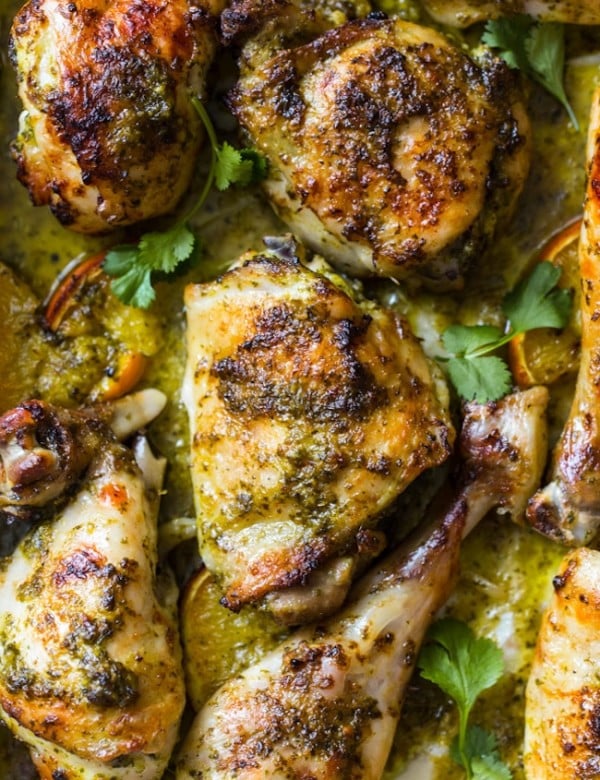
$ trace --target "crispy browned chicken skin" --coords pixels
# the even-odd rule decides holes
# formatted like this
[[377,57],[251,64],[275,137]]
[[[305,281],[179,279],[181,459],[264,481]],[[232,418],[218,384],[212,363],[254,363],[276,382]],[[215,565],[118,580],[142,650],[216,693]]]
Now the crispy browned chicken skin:
[[24,105],[19,134],[13,148],[20,181],[27,187],[35,205],[49,205],[60,221],[74,230],[87,233],[102,232],[172,211],[189,185],[202,136],[200,121],[189,98],[204,93],[205,77],[216,47],[215,18],[225,4],[218,0],[30,0],[15,18],[11,33],[12,58],[18,74],[19,94]]
[[[477,63],[434,30],[399,20],[366,19],[351,21],[299,46],[281,40],[273,46],[279,27],[314,27],[316,20],[307,13],[307,22],[298,21],[290,3],[271,3],[263,29],[248,41],[241,56],[241,77],[231,96],[231,106],[247,136],[271,162],[264,190],[278,213],[305,242],[347,272],[362,276],[372,274],[401,278],[417,274],[435,288],[460,287],[469,264],[512,209],[529,169],[529,126],[515,76],[504,63],[487,54]],[[241,4],[255,28],[246,0]],[[234,37],[233,20],[227,33]]]

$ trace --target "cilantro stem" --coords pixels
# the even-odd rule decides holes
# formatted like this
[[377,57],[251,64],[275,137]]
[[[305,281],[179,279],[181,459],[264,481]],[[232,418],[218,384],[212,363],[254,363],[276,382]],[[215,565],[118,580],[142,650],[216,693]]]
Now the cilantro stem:
[[487,345],[482,346],[468,353],[468,358],[477,358],[483,356],[500,348],[510,342],[515,337],[521,334],[524,331],[518,331],[510,329],[504,336],[499,339],[494,341]]
[[563,103],[568,115],[570,120],[574,126],[575,130],[579,131],[580,127],[579,122],[575,114],[574,110],[565,95],[565,99]]
[[206,200],[211,189],[215,178],[217,163],[217,154],[218,142],[212,122],[209,115],[201,101],[196,97],[192,97],[192,103],[204,126],[209,139],[211,151],[211,158],[209,170],[203,187],[199,197],[193,206],[181,220],[184,223],[190,220],[193,216],[203,205]]
[[471,710],[464,707],[459,707],[459,730],[458,749],[461,761],[466,773],[467,780],[471,780],[472,776],[471,764],[466,749],[466,739],[468,720]]

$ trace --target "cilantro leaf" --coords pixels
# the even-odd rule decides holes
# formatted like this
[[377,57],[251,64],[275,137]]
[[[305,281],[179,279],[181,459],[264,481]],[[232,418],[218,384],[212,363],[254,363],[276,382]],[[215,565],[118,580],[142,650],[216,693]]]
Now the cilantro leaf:
[[502,59],[512,68],[528,72],[529,64],[526,41],[534,21],[530,17],[523,15],[518,15],[514,17],[487,21],[481,42],[492,48],[497,48]]
[[[465,740],[464,751],[466,756],[469,761],[475,757],[487,755],[494,755],[497,751],[497,741],[495,737],[484,729],[477,726],[471,726],[467,728]],[[462,759],[458,751],[458,741],[456,738],[451,745],[451,757],[455,762],[460,764]]]
[[563,79],[565,56],[564,29],[563,25],[558,23],[548,23],[534,26],[525,44],[528,58],[532,69],[534,78],[564,106],[574,127],[578,129],[578,122],[565,91]]
[[564,38],[564,25],[557,23],[535,23],[529,16],[517,15],[513,17],[489,21],[486,25],[481,41],[490,47],[499,49],[499,54],[510,67],[519,69],[539,83],[556,98],[557,98],[566,110],[575,128],[579,130],[579,124],[567,97],[563,82],[565,57]]
[[451,358],[447,364],[447,371],[453,384],[460,396],[466,400],[474,400],[480,403],[496,400],[508,393],[511,387],[511,375],[506,363],[500,358],[495,356],[475,357],[477,358],[461,357]]
[[177,223],[168,230],[161,232],[151,232],[143,234],[138,245],[138,262],[149,269],[171,274],[177,266],[191,256],[195,243],[195,237],[186,224]]
[[495,684],[503,673],[503,659],[502,652],[494,642],[485,638],[478,638],[465,623],[451,618],[445,618],[432,625],[428,635],[429,642],[422,651],[419,660],[422,676],[438,685],[455,700],[459,708],[468,714],[480,693]]
[[111,284],[111,290],[119,299],[128,304],[143,308],[148,308],[156,297],[151,284],[151,268],[145,268],[138,263],[138,247],[131,245],[115,246],[108,252],[103,262],[103,268],[107,274],[113,277]]
[[235,183],[247,184],[251,182],[253,173],[253,165],[251,160],[243,158],[241,152],[233,147],[227,141],[215,150],[217,160],[215,170],[215,184],[221,192]]
[[221,146],[215,149],[216,160],[215,173],[215,184],[221,192],[233,184],[238,184],[245,186],[263,179],[267,172],[267,159],[253,148],[243,148],[238,150],[225,141]]
[[155,292],[151,284],[151,270],[132,264],[129,269],[112,280],[111,285],[111,289],[116,296],[125,303],[140,308],[144,309],[149,307],[155,299]]
[[134,267],[138,251],[136,245],[119,245],[114,247],[108,251],[102,265],[105,272],[112,276],[122,276],[128,272],[133,265]]
[[[467,625],[455,619],[449,618],[438,621],[432,626],[428,634],[428,641],[421,651],[418,662],[422,677],[435,683],[446,693],[454,699],[459,711],[459,729],[458,738],[451,749],[452,758],[466,769],[467,777],[482,780],[496,780],[493,771],[502,771],[497,767],[503,767],[497,752],[495,739],[483,730],[475,727],[468,728],[468,718],[478,696],[497,682],[503,672],[503,657],[500,649],[492,640],[476,637]],[[510,777],[510,771],[508,775],[497,774],[497,780],[505,780]]]
[[472,353],[478,349],[495,343],[502,337],[502,333],[498,327],[482,325],[474,326],[466,326],[457,324],[451,326],[445,330],[442,339],[445,348],[451,353],[455,355],[463,355]]
[[116,246],[108,252],[103,263],[103,268],[108,275],[112,276],[111,289],[116,296],[125,303],[140,308],[148,308],[156,298],[152,283],[152,272],[172,273],[178,265],[190,257],[196,244],[194,235],[185,224],[177,223],[165,232],[152,232],[143,234],[137,246],[133,245]]
[[512,780],[512,773],[507,765],[495,754],[492,755],[485,755],[474,757],[471,761],[471,770],[473,780]]
[[536,328],[549,327],[560,328],[565,326],[568,320],[571,304],[571,296],[569,290],[555,289],[557,283],[561,275],[561,270],[549,262],[545,261],[537,264],[532,274],[516,286],[514,290],[505,297],[503,304],[503,310],[510,322],[513,334],[520,333]]

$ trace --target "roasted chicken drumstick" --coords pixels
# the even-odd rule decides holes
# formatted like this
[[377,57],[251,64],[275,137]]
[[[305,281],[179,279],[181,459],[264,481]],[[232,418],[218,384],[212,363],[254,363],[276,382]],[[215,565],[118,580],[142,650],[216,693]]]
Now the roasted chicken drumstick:
[[[170,581],[156,578],[156,514],[165,463],[153,457],[145,440],[139,437],[132,451],[120,443],[102,421],[87,418],[88,435],[97,445],[83,473],[78,474],[78,491],[56,515],[34,527],[11,556],[3,561],[0,573],[0,717],[15,736],[27,745],[42,780],[160,780],[178,735],[178,725],[185,701],[176,619],[176,594]],[[81,416],[31,401],[0,418],[0,428],[5,435],[10,428],[21,465],[25,464],[28,449],[39,477],[46,468],[49,480],[39,479],[37,507],[44,497],[55,502],[57,491],[48,489],[50,479],[60,479],[60,491],[72,487],[54,468],[53,458],[67,458],[60,442],[84,436]],[[1,451],[5,471],[13,452]],[[31,468],[16,472],[31,479]],[[22,503],[26,498],[17,491],[14,499]],[[35,417],[44,431],[35,431]]]
[[36,205],[48,205],[63,224],[78,232],[100,233],[172,211],[189,185],[202,136],[201,123],[190,98],[204,96],[206,75],[216,48],[216,18],[225,3],[220,0],[114,0],[29,0],[14,19],[11,35],[11,56],[18,74],[19,94],[23,103],[19,134],[13,146],[19,177]]
[[331,621],[298,631],[271,653],[218,690],[197,716],[183,745],[177,765],[177,780],[274,779],[375,780],[381,776],[391,745],[404,690],[412,672],[423,636],[435,612],[449,596],[457,572],[460,540],[494,505],[509,513],[521,514],[543,466],[547,392],[539,387],[484,407],[469,406],[460,442],[463,460],[462,483],[456,494],[427,527],[394,552],[359,583],[342,613]]

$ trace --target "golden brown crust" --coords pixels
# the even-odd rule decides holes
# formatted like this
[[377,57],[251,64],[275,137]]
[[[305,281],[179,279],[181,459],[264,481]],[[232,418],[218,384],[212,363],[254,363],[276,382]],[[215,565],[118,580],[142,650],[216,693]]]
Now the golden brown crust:
[[[183,677],[174,612],[161,601],[156,574],[156,528],[154,487],[143,476],[131,451],[117,441],[98,421],[92,442],[79,413],[57,410],[61,428],[55,431],[59,437],[70,423],[70,435],[87,451],[93,444],[94,452],[84,473],[53,474],[63,490],[65,481],[77,481],[78,493],[51,519],[35,527],[0,569],[0,585],[5,601],[0,619],[0,716],[16,736],[30,746],[43,777],[56,770],[56,777],[100,776],[114,760],[155,766],[158,777],[172,749],[185,700]],[[28,419],[24,419],[21,447],[35,452]],[[22,416],[8,414],[14,441],[19,439],[16,429]],[[45,410],[44,424],[50,413]]]
[[438,286],[458,287],[467,264],[505,215],[511,211],[528,170],[528,125],[515,76],[503,62],[490,58],[478,64],[435,31],[400,21],[369,18],[347,23],[300,47],[283,49],[261,60],[260,45],[248,44],[241,78],[231,97],[231,105],[243,128],[273,166],[264,188],[279,214],[312,246],[353,274],[375,273],[400,278],[416,272]]
[[200,122],[189,99],[204,90],[204,78],[216,45],[215,17],[221,4],[217,2],[196,3],[189,0],[134,2],[122,0],[110,3],[93,0],[38,0],[27,3],[16,17],[11,32],[12,58],[19,75],[19,93],[24,105],[20,134],[13,147],[20,180],[29,190],[35,205],[49,205],[62,223],[82,232],[99,232],[171,211],[189,184],[201,137]]

